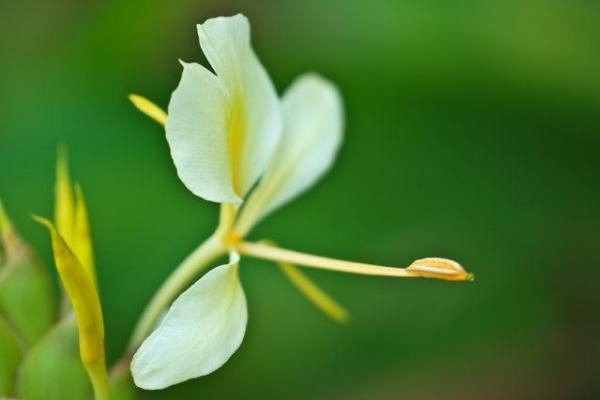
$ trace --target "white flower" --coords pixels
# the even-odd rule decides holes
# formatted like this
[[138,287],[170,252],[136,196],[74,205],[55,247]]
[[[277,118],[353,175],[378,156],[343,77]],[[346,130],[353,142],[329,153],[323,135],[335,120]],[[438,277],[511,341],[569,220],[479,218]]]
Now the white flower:
[[[196,195],[208,200],[222,203],[221,220],[216,232],[180,265],[157,293],[140,320],[132,339],[132,350],[143,341],[133,358],[131,368],[136,385],[146,389],[160,389],[193,378],[208,374],[223,365],[241,344],[247,323],[246,301],[238,275],[239,254],[276,261],[286,275],[315,305],[338,322],[347,319],[347,312],[317,287],[292,264],[360,274],[405,277],[424,276],[461,281],[470,277],[458,263],[439,258],[423,259],[404,269],[335,260],[277,248],[273,244],[245,242],[244,238],[262,218],[309,188],[331,167],[342,141],[343,109],[341,97],[335,86],[315,73],[298,77],[279,101],[269,78],[250,46],[249,23],[243,15],[211,19],[198,26],[200,44],[216,75],[198,64],[184,64],[182,78],[169,103],[168,116],[159,108],[140,96],[131,95],[132,102],[141,110],[165,126],[172,157],[181,180]],[[200,270],[229,251],[230,262],[210,271],[179,296],[153,332],[146,337],[165,308]]]

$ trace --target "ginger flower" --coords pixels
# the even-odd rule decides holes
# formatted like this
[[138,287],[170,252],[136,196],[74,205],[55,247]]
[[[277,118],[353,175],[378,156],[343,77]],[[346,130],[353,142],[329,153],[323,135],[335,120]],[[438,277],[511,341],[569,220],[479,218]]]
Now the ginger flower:
[[[472,277],[456,262],[440,258],[419,259],[406,268],[387,267],[332,259],[279,248],[267,241],[249,242],[245,238],[259,221],[312,186],[332,166],[343,137],[343,107],[340,94],[334,84],[315,74],[305,74],[296,79],[280,100],[269,77],[251,47],[249,23],[243,15],[210,19],[197,27],[201,47],[214,72],[198,64],[184,63],[181,81],[171,97],[167,113],[143,97],[132,95],[131,99],[138,109],[165,126],[166,136],[178,175],[186,187],[198,197],[221,204],[220,222],[214,234],[189,255],[160,288],[141,317],[131,341],[131,350],[136,351],[131,364],[131,370],[136,384],[143,389],[161,389],[180,382],[209,374],[223,365],[239,347],[244,337],[248,315],[245,295],[238,274],[241,257],[247,256],[274,261],[303,294],[324,312],[337,321],[344,321],[349,314],[305,276],[295,265],[359,274],[398,277],[423,277],[466,281]],[[190,282],[214,261],[227,255],[230,261],[211,270],[190,286]]]

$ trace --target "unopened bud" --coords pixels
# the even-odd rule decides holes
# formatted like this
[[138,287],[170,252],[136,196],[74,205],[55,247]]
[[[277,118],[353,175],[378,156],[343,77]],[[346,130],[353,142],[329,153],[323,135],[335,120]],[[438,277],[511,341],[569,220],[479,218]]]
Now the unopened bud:
[[[7,213],[0,202],[0,241],[3,248],[4,256],[0,277],[0,316],[23,341],[24,346],[32,345],[44,335],[50,327],[55,317],[54,312],[55,304],[51,278],[49,272],[41,263],[31,246],[22,239],[16,230]],[[3,356],[0,350],[0,359]]]

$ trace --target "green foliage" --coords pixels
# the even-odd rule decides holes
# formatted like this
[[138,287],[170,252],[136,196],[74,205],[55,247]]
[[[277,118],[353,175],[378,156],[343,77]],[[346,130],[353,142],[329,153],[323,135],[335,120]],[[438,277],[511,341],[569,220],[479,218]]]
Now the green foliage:
[[24,360],[17,385],[17,393],[20,398],[32,400],[78,400],[90,398],[92,390],[87,374],[80,360],[79,352],[77,326],[74,318],[70,316],[55,326],[29,353]]
[[18,339],[6,321],[0,318],[0,398],[8,397],[13,394],[13,387],[18,367],[22,357],[22,350]]
[[23,245],[16,255],[8,260],[8,264],[4,266],[0,276],[0,312],[23,338],[27,345],[35,343],[50,327],[55,317],[55,300],[50,279],[49,271],[40,264],[35,254],[28,248]]
[[[48,400],[78,400],[91,398],[92,388],[88,375],[81,361],[77,324],[72,312],[56,323],[56,297],[53,293],[49,270],[41,264],[32,248],[20,238],[5,212],[1,209],[0,222],[2,245],[0,249],[1,260],[0,267],[0,398],[17,396],[24,399],[33,400],[39,399]],[[116,400],[131,400],[137,397],[126,359],[113,375],[114,395]]]

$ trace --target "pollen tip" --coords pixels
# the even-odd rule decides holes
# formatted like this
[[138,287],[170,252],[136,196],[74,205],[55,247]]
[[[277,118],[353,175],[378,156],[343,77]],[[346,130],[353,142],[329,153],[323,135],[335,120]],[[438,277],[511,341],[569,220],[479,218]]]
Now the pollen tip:
[[467,281],[471,282],[475,281],[475,274],[473,273],[467,273],[465,279]]

